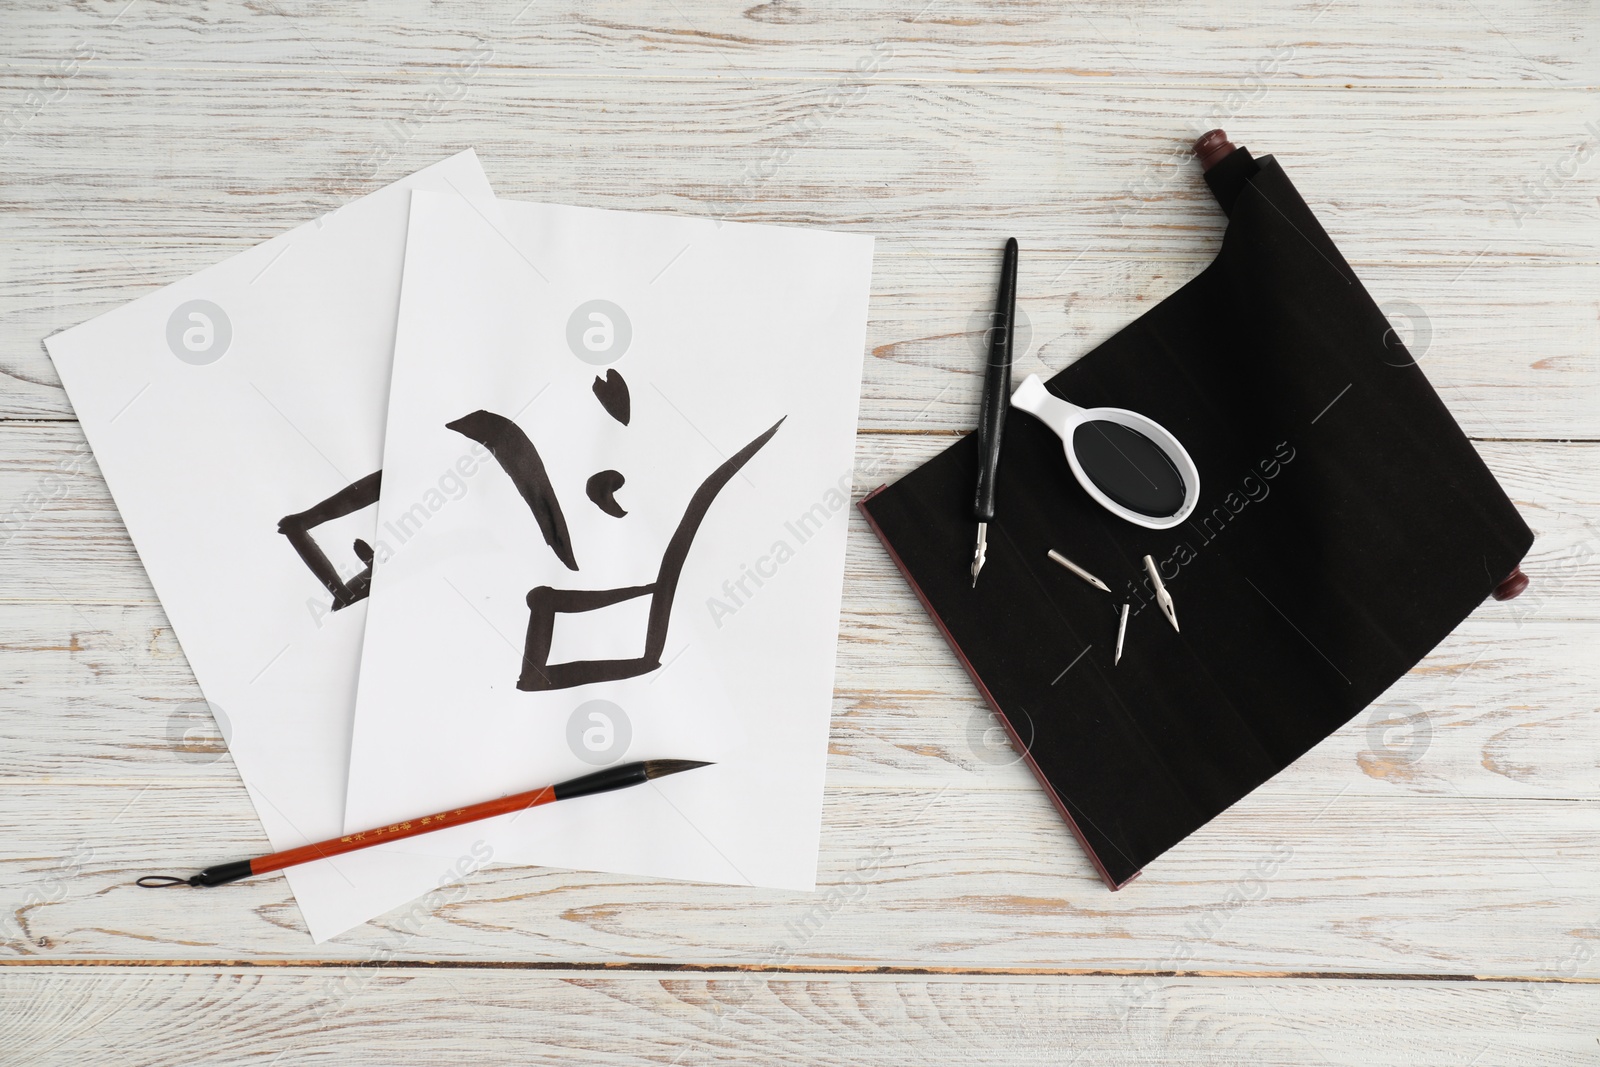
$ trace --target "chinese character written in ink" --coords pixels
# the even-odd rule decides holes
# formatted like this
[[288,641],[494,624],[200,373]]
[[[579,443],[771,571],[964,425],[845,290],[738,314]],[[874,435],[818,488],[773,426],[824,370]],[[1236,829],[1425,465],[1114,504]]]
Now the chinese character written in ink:
[[[646,584],[602,590],[563,589],[541,584],[525,597],[530,614],[517,689],[533,693],[640,676],[660,667],[677,584],[697,531],[720,491],[779,430],[782,418],[709,473],[692,495],[664,551],[654,579]],[[499,414],[479,409],[445,425],[485,447],[500,465],[530,510],[548,547],[570,571],[580,570],[564,514],[537,448],[517,424]],[[588,612],[641,597],[650,598],[643,656],[630,659],[592,659],[549,664],[556,614]],[[592,391],[608,414],[627,426],[631,408],[626,381],[612,368],[605,378],[596,377]],[[626,480],[620,472],[606,469],[588,478],[587,497],[605,513],[619,519],[627,514],[614,497]]]

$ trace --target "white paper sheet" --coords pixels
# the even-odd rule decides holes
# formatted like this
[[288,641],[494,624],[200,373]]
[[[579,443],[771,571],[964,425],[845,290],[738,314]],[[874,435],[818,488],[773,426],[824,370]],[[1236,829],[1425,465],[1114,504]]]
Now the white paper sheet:
[[[346,821],[347,832],[565,779],[617,762],[650,758],[715,760],[715,766],[490,822],[495,860],[797,890],[814,888],[872,247],[869,236],[502,201],[504,232],[452,194],[414,195],[390,404],[377,564],[362,666]],[[405,843],[421,858],[414,885],[460,848],[424,835]],[[574,591],[634,590],[600,608]],[[530,626],[543,620],[548,644],[526,657]],[[507,471],[523,470],[527,499]],[[528,472],[542,464],[549,493]]]
[[[341,609],[278,526],[379,469],[411,189],[443,190],[466,211],[499,212],[483,172],[470,149],[206,270],[45,341],[157,593],[229,746],[274,850],[334,837],[341,833],[357,671],[366,612],[353,541],[375,541],[375,503],[320,524],[301,523],[354,601]],[[357,854],[292,869],[287,875],[309,928],[319,942],[400,903],[381,858]],[[173,860],[204,866],[244,855],[202,855],[174,840]],[[194,841],[214,841],[196,825]]]

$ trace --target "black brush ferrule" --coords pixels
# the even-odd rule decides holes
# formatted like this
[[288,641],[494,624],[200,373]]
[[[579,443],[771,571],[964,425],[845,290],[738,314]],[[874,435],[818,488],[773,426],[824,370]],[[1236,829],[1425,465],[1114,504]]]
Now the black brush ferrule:
[[620,789],[642,784],[648,780],[646,764],[642,762],[633,762],[609,768],[554,785],[552,789],[558,801]]

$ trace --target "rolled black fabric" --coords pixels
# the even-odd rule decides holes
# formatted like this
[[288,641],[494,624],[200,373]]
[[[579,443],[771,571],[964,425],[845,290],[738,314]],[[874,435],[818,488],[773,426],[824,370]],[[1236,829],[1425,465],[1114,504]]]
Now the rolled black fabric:
[[[1183,442],[1201,471],[1201,501],[1189,521],[1169,531],[1146,531],[1095,505],[1072,478],[1058,437],[1021,411],[1008,418],[984,581],[970,585],[970,497],[977,452],[969,436],[860,507],[1015,738],[1109,884],[1116,887],[1347,722],[1429,652],[1509,574],[1532,544],[1532,534],[1274,158],[1243,157],[1214,184],[1231,217],[1221,252],[1200,276],[1048,382],[1050,390],[1078,405],[1128,407],[1167,427]],[[1147,553],[1157,562],[1183,630],[1175,633],[1157,609],[1141,560]],[[1046,558],[1052,547],[1112,585],[1108,597]],[[1119,613],[1132,604],[1123,660],[1111,665]]]

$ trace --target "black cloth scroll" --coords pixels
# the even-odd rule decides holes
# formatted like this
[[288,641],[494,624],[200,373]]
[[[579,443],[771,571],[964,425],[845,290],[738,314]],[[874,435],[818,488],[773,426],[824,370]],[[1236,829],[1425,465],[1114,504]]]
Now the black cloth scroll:
[[[1165,425],[1186,445],[1201,473],[1201,500],[1190,521],[1169,531],[1145,531],[1098,508],[1071,477],[1059,439],[1025,413],[1008,415],[987,564],[975,590],[970,583],[976,444],[970,436],[894,484],[869,495],[859,506],[1039,776],[1108,884],[1117,889],[1157,857],[1284,768],[1364,708],[1451,632],[1521,560],[1533,536],[1276,160],[1239,151],[1206,176],[1231,219],[1219,255],[1199,276],[1048,382],[1050,390],[1078,405],[1128,407]],[[1156,607],[1141,561],[1148,552],[1159,564],[1183,631],[1175,634]],[[1109,597],[1046,558],[1053,547],[1112,585]],[[1124,601],[1132,605],[1123,660],[1111,665],[1118,615]]]

